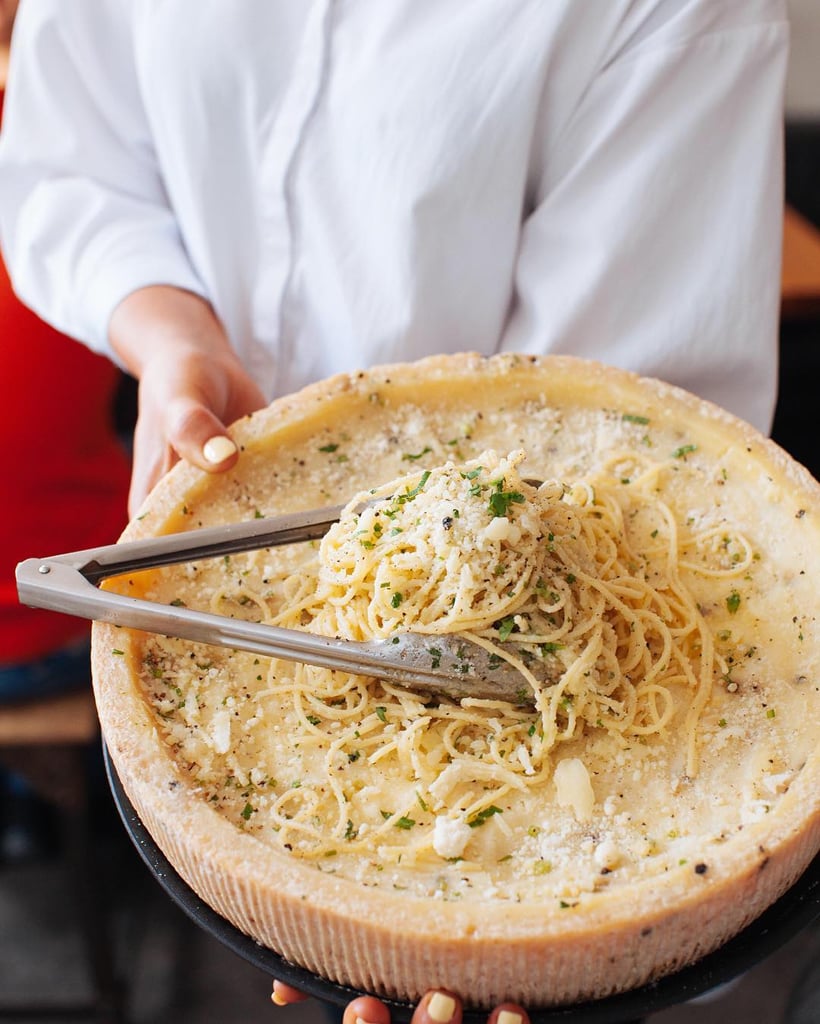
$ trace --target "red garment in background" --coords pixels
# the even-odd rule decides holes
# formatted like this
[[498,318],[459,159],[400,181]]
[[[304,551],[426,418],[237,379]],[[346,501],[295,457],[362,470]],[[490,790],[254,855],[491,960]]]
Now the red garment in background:
[[[18,602],[14,574],[16,564],[24,559],[115,542],[127,522],[127,496],[130,468],[128,458],[115,433],[111,411],[120,373],[110,362],[52,329],[19,302],[13,293],[5,268],[0,260],[0,438],[2,442],[2,488],[0,492],[0,666],[30,660],[58,649],[88,633],[88,622],[69,616],[22,607]],[[0,117],[3,96],[0,90]]]

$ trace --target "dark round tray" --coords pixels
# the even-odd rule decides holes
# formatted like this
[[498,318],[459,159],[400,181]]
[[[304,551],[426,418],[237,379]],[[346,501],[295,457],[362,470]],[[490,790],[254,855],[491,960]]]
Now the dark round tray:
[[[736,977],[770,955],[820,915],[820,859],[818,855],[795,885],[761,916],[721,948],[692,965],[649,985],[603,999],[561,1008],[529,1011],[533,1024],[622,1024],[686,1001]],[[181,879],[149,834],[126,795],[105,747],[105,765],[114,801],[126,829],[148,869],[172,900],[201,928],[244,959],[273,977],[320,999],[341,1006],[365,992],[329,981],[291,963],[237,929],[209,906]],[[393,1021],[409,1021],[413,1011],[412,1004],[380,997],[389,1006]],[[484,1024],[488,1013],[467,1008],[464,1013],[464,1024]]]

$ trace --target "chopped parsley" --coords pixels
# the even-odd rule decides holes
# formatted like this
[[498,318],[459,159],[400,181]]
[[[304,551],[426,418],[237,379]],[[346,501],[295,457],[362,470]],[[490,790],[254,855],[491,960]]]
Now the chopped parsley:
[[524,495],[519,491],[504,491],[504,478],[494,481],[495,490],[491,493],[488,504],[488,510],[491,516],[496,517],[506,516],[511,504],[521,504],[525,502]]
[[415,498],[424,488],[430,476],[430,471],[425,471],[422,475],[416,487],[407,491],[403,494],[399,495],[394,499],[396,503],[403,504]]
[[420,452],[415,454],[411,453],[405,453],[401,456],[403,461],[415,461],[421,459],[425,455],[433,451],[431,447],[425,446]]
[[515,621],[514,616],[510,615],[505,617],[496,624],[499,632],[499,641],[503,642],[507,640],[515,628]]
[[476,828],[481,826],[492,816],[503,813],[502,809],[495,805],[491,805],[479,811],[466,822],[470,828]]
[[559,650],[563,649],[564,645],[558,642],[546,642],[538,645],[542,658],[550,654],[554,654]]
[[741,597],[738,591],[733,589],[726,599],[726,606],[730,614],[735,614],[738,610],[741,603]]

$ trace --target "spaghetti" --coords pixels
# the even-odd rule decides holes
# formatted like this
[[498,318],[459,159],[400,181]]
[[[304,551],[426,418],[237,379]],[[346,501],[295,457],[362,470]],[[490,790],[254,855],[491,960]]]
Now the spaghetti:
[[[242,579],[214,595],[211,608],[224,614],[241,605],[265,622],[358,640],[409,630],[430,634],[459,632],[516,667],[534,696],[536,712],[503,702],[473,699],[435,703],[385,682],[304,665],[273,661],[257,674],[258,688],[245,704],[242,736],[231,745],[212,728],[211,747],[224,754],[238,795],[235,812],[247,827],[273,830],[282,844],[298,856],[320,858],[337,851],[373,853],[387,861],[461,857],[473,830],[493,816],[503,830],[502,801],[552,784],[559,746],[587,735],[605,737],[618,749],[681,729],[686,734],[686,774],[697,773],[698,720],[725,665],[685,577],[690,574],[731,577],[742,573],[753,555],[746,538],[710,530],[691,535],[658,496],[663,466],[630,453],[612,457],[595,475],[571,484],[551,481],[535,486],[520,475],[524,451],[501,457],[489,450],[476,459],[416,472],[354,497],[309,562],[292,572],[265,568],[265,592]],[[292,738],[294,779],[283,781],[280,766],[265,763],[264,730],[271,720],[287,722]],[[202,757],[199,780],[224,803],[224,779],[218,791]],[[182,714],[197,717],[196,697],[186,699]]]

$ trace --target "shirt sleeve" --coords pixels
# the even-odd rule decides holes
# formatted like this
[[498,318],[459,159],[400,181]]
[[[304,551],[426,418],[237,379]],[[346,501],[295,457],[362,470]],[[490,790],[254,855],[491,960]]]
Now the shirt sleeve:
[[9,270],[18,295],[52,325],[111,357],[107,327],[114,308],[132,291],[151,284],[169,284],[203,294],[203,287],[190,264],[163,187],[139,93],[130,34],[128,7],[114,0],[39,0],[22,4],[15,26],[0,148],[0,233]]
[[[777,338],[783,197],[782,170],[782,107],[789,32],[780,3],[694,0],[688,4],[643,4],[656,12],[604,62],[562,130],[551,140],[547,126],[535,146],[531,206],[521,237],[511,318],[500,347],[520,351],[561,351],[597,359],[672,382],[722,406],[768,432],[776,396]],[[675,17],[661,18],[664,8],[677,10]]]

